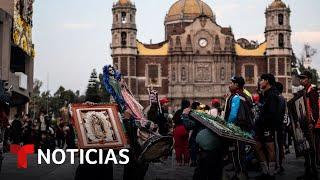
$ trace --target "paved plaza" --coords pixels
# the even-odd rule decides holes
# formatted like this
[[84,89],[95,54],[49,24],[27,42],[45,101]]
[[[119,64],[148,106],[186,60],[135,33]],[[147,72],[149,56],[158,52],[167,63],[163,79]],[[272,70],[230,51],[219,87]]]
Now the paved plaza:
[[[32,155],[28,157],[28,169],[17,169],[16,160],[16,156],[6,153],[2,171],[0,175],[0,180],[35,180],[39,179],[48,180],[72,180],[74,177],[77,165],[71,165],[67,163],[62,165],[41,165],[36,164],[37,160],[37,155]],[[188,167],[181,167],[177,166],[170,156],[168,160],[163,163],[152,163],[150,166],[145,178],[147,180],[191,180],[193,174],[194,168]],[[283,180],[289,180],[294,179],[298,176],[303,173],[303,160],[295,158],[294,154],[288,155],[285,163],[285,167],[286,171],[283,175],[278,175],[276,179]],[[121,180],[122,178],[123,166],[116,165],[114,169],[114,180]],[[250,171],[250,179],[255,179],[253,178],[259,174]]]

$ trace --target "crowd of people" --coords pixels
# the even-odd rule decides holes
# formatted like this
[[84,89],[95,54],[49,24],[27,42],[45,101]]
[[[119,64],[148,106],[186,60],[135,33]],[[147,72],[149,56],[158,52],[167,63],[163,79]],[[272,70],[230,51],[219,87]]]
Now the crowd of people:
[[[193,180],[219,180],[223,178],[223,169],[234,172],[231,179],[249,179],[248,171],[252,170],[261,171],[260,179],[274,179],[276,175],[285,171],[283,163],[286,154],[290,152],[290,146],[295,136],[290,121],[286,99],[282,96],[283,86],[272,74],[262,74],[256,92],[249,92],[245,87],[245,79],[240,76],[235,76],[230,79],[229,94],[223,99],[213,98],[210,106],[197,101],[182,100],[180,108],[169,113],[169,106],[170,102],[168,98],[163,98],[158,101],[151,102],[151,106],[146,114],[146,118],[158,126],[160,136],[173,136],[173,146],[174,152],[167,155],[174,154],[178,166],[190,166],[195,167]],[[67,121],[62,118],[55,123],[52,122],[52,118],[42,112],[38,118],[32,119],[29,114],[17,115],[11,123],[6,125],[5,143],[22,144],[34,144],[36,148],[44,149],[67,148],[76,148],[73,126]],[[299,124],[302,136],[304,136],[308,145],[302,153],[305,160],[305,173],[299,179],[318,179],[317,168],[320,164],[320,144],[319,97],[317,90],[311,83],[312,75],[308,70],[298,76],[304,89],[295,94],[306,97],[306,111],[303,124]],[[247,132],[252,134],[256,143],[250,145],[243,142],[220,137],[189,114],[193,111],[202,111],[209,115],[223,119],[227,125],[234,125]],[[125,110],[122,115],[124,125],[130,142],[132,151],[131,157],[136,156],[134,151],[138,148],[136,128],[132,120],[134,116],[131,111]],[[136,161],[135,160],[125,167],[124,179],[143,179],[149,165],[148,163]],[[90,168],[85,165],[77,168],[76,179],[82,179],[81,168]],[[107,166],[107,172],[112,173],[112,167]],[[226,166],[232,163],[232,167]]]
[[4,152],[9,152],[9,144],[16,144],[20,145],[33,144],[35,145],[35,149],[40,149],[44,150],[48,149],[53,150],[57,148],[64,149],[71,149],[76,147],[75,142],[75,134],[73,128],[73,126],[61,118],[57,121],[53,121],[51,116],[42,112],[41,112],[38,118],[32,118],[30,114],[16,114],[11,122],[6,125],[4,137]]
[[[196,166],[193,179],[196,180],[222,179],[223,174],[223,170],[228,162],[234,165],[230,168],[234,173],[232,179],[248,179],[248,169],[261,170],[261,175],[257,179],[275,179],[276,175],[284,172],[285,170],[283,163],[286,154],[290,153],[289,147],[292,143],[294,135],[292,125],[288,111],[287,102],[283,95],[283,86],[280,82],[276,82],[275,77],[271,74],[262,74],[256,92],[250,92],[245,89],[245,80],[240,76],[235,76],[231,78],[229,87],[230,93],[226,96],[224,109],[222,107],[219,99],[212,99],[212,108],[197,101],[192,103],[187,100],[181,101],[181,109],[175,112],[173,117],[174,129],[173,133],[177,164]],[[305,174],[296,178],[301,179],[318,179],[317,167],[320,165],[319,144],[319,95],[315,86],[311,84],[312,72],[306,71],[298,75],[301,85],[305,88],[294,95],[306,97],[306,113],[302,120],[306,123],[297,122],[300,126],[301,133],[309,146],[305,148],[302,154],[305,160]],[[189,113],[193,110],[202,111],[212,116],[224,119],[226,124],[239,126],[243,131],[251,132],[256,143],[254,146],[240,141],[230,140],[220,137],[195,119]]]

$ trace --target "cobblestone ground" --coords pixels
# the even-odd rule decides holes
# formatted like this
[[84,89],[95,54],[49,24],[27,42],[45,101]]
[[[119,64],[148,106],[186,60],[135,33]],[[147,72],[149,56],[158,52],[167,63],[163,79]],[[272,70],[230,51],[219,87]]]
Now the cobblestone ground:
[[[41,165],[36,164],[37,160],[37,156],[33,155],[28,157],[28,169],[23,170],[21,169],[18,170],[16,164],[16,156],[7,153],[4,160],[1,174],[0,175],[0,180],[35,180],[39,179],[48,180],[72,180],[74,176],[77,165],[64,164],[62,165]],[[152,163],[150,166],[145,178],[145,180],[191,180],[193,174],[194,168],[188,167],[182,167],[176,166],[175,162],[170,157],[163,163]],[[299,175],[303,174],[303,160],[294,158],[294,154],[288,155],[285,163],[285,167],[286,171],[283,175],[278,175],[276,179],[283,180],[288,180],[295,179]],[[123,167],[116,165],[114,169],[114,179],[117,180],[123,179],[122,178]],[[249,172],[250,179],[255,179],[253,178],[259,174],[253,172]]]

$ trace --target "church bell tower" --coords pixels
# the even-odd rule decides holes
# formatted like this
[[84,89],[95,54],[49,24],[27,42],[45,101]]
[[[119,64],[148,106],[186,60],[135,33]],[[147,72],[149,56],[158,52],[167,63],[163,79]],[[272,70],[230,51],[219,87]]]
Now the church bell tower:
[[268,72],[274,75],[278,81],[282,83],[284,87],[283,93],[286,98],[290,98],[289,96],[292,92],[291,64],[292,59],[293,55],[292,49],[291,38],[290,13],[291,13],[290,8],[284,3],[280,0],[274,0],[269,6],[266,10],[265,15],[266,15],[266,19],[265,38],[267,42],[266,56],[268,63]]
[[136,38],[137,32],[135,18],[136,12],[136,8],[134,4],[129,0],[119,0],[114,4],[112,9],[113,17],[113,22],[111,32],[112,32],[111,55],[113,60],[113,64],[120,70],[128,86],[134,95],[138,94],[137,89],[136,69],[137,47]]

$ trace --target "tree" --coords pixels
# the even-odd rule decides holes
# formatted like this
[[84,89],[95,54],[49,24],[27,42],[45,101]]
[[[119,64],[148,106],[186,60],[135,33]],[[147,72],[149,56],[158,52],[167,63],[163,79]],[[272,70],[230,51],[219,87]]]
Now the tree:
[[53,95],[53,97],[50,92],[51,91],[47,91],[41,92],[42,82],[38,80],[35,80],[34,83],[33,92],[31,96],[30,107],[30,112],[34,119],[35,118],[39,116],[40,112],[44,112],[44,113],[48,112],[53,113],[56,117],[60,117],[60,110],[64,105],[65,107],[65,103],[75,103],[84,102],[85,98],[83,98],[85,97],[80,95],[80,91],[76,91],[76,93],[75,93],[71,90],[67,90],[62,86],[60,86],[57,90]]
[[308,44],[304,44],[303,51],[300,57],[300,58],[295,57],[295,58],[293,61],[292,65],[295,69],[292,74],[294,75],[298,75],[299,73],[298,71],[302,72],[307,70],[311,72],[313,74],[312,83],[313,84],[317,85],[319,77],[319,76],[316,69],[308,67],[309,68],[305,68],[304,65],[304,63],[306,59],[306,58],[310,58],[314,57],[317,53],[317,49],[313,48],[312,46]]
[[59,96],[60,97],[65,90],[66,89],[62,86],[60,86],[56,92],[55,91],[54,96]]
[[44,103],[42,103],[41,92],[41,88],[43,84],[43,82],[37,79],[36,78],[33,84],[33,91],[31,95],[30,103],[29,104],[30,110],[30,114],[31,114],[33,118],[37,117],[41,110],[45,108],[43,107]]
[[109,103],[110,101],[110,94],[106,91],[103,81],[103,74],[100,73],[99,76],[99,95],[101,98],[101,102],[105,103]]
[[312,47],[310,47],[312,46],[308,44],[304,44],[303,50],[301,54],[301,57],[296,59],[297,60],[296,63],[299,67],[302,67],[306,59],[307,58],[311,58],[317,54],[317,49],[316,49]]
[[93,69],[92,73],[91,73],[86,92],[86,101],[88,101],[92,102],[97,103],[101,102],[101,97],[99,95],[99,85],[97,77],[97,73],[95,69]]

